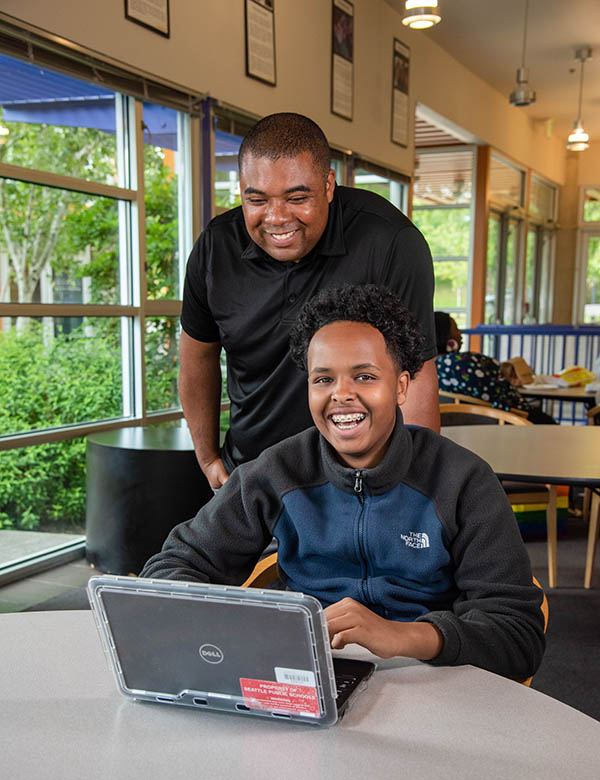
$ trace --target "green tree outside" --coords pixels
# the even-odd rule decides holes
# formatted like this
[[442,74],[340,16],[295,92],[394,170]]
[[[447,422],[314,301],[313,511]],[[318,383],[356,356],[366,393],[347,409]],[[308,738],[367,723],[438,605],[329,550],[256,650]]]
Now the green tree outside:
[[[13,433],[121,416],[123,407],[121,369],[120,324],[116,318],[86,318],[75,322],[19,317],[0,333],[0,434]],[[120,303],[119,280],[118,204],[115,200],[0,178],[0,251],[8,261],[9,275],[3,281],[2,300],[36,301],[43,275],[50,273],[52,285],[86,286],[88,303]],[[0,452],[0,527],[55,529],[82,527],[85,511],[85,440],[79,439]],[[3,122],[10,128],[9,141],[0,147],[0,160],[11,164],[115,183],[115,138],[98,130]],[[178,298],[178,268],[177,179],[160,149],[147,145],[145,152],[147,274],[148,298]],[[177,405],[177,317],[153,317],[146,320],[147,409],[156,411]]]

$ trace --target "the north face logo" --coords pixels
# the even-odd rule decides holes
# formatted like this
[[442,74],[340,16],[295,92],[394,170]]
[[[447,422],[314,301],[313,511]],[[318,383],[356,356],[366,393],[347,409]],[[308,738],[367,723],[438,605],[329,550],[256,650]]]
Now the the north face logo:
[[409,532],[409,534],[401,534],[401,538],[408,547],[419,549],[429,548],[430,544],[428,535],[424,532]]

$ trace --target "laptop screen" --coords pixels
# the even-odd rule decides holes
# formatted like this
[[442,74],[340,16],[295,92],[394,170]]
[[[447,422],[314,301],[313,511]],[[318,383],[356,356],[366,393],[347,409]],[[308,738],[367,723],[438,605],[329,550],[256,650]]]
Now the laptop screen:
[[133,690],[178,694],[184,690],[208,691],[239,696],[241,679],[270,680],[277,681],[278,672],[283,681],[300,683],[314,680],[314,663],[310,637],[309,618],[303,609],[291,607],[282,609],[275,604],[228,603],[226,610],[221,602],[136,593],[122,593],[106,591],[102,598],[126,686]]

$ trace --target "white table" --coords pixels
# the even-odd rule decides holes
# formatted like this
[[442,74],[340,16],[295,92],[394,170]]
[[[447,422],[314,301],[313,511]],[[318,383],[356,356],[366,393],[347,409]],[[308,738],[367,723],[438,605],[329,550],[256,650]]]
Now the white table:
[[[162,778],[170,780],[260,780],[301,778],[305,780],[362,780],[398,778],[459,778],[463,780],[527,779],[598,780],[600,766],[600,722],[534,690],[472,667],[438,668],[406,659],[379,661],[378,671],[342,721],[327,730],[264,719],[198,711],[165,705],[128,702],[117,691],[102,652],[91,613],[84,611],[0,614],[0,688],[2,695],[0,726],[0,764],[2,776],[14,780],[124,780]],[[367,654],[354,646],[352,656]]]
[[[556,485],[561,484],[600,488],[600,426],[507,425],[501,426],[483,425],[443,426],[441,434],[477,454],[487,462],[500,479],[550,484],[550,499],[547,511],[549,585],[554,588],[557,583],[557,550]],[[593,492],[584,581],[584,587],[589,588],[591,584],[598,532],[598,516],[600,512],[600,501],[597,493]]]

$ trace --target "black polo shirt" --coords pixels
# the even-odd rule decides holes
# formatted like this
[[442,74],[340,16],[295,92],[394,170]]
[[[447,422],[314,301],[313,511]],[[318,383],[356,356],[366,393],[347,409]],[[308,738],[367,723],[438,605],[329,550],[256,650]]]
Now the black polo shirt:
[[436,356],[436,345],[432,310],[433,290],[433,267],[429,249],[423,237],[406,216],[384,199],[368,191],[336,186],[325,231],[313,251],[298,262],[284,262],[273,259],[251,240],[246,230],[241,206],[214,218],[200,236],[190,255],[187,267],[181,320],[182,328],[190,337],[203,342],[220,341],[227,354],[227,386],[231,404],[230,427],[222,454],[227,470],[257,456],[267,447],[310,426],[312,422],[308,407],[306,377],[292,362],[288,349],[289,332],[304,302],[322,288],[351,284],[375,283],[395,291],[417,318],[426,337],[425,360]]

